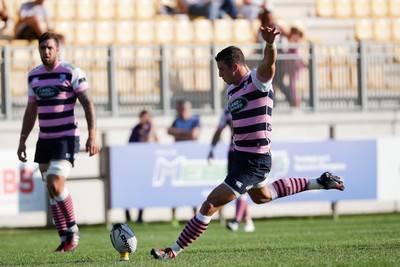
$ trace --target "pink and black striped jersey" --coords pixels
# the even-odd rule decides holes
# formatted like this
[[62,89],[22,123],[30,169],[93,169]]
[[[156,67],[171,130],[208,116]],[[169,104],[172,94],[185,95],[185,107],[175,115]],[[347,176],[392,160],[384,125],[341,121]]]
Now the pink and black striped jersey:
[[239,85],[230,85],[227,90],[228,102],[228,107],[232,116],[234,149],[239,151],[251,153],[265,154],[269,152],[271,145],[270,134],[271,130],[272,114],[274,95],[272,84],[272,79],[267,81],[257,74],[256,68],[245,75]]
[[76,94],[86,90],[90,87],[87,80],[82,70],[65,62],[60,62],[53,70],[48,71],[41,65],[32,70],[28,76],[28,102],[37,102],[38,110],[39,128],[40,126],[39,138],[49,139],[70,136],[79,136],[79,131],[76,118],[74,114],[74,109],[77,98]]

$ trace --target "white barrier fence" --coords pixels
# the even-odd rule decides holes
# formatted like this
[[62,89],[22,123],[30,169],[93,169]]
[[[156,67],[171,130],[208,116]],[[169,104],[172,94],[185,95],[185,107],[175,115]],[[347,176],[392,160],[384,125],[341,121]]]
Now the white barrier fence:
[[[354,141],[330,141],[324,144],[320,142],[280,142],[273,145],[289,152],[289,168],[288,176],[293,176],[290,170],[297,172],[306,166],[316,168],[322,164],[329,166],[340,175],[344,174],[345,182],[347,187],[344,192],[338,192],[337,197],[324,199],[292,199],[297,202],[287,201],[279,201],[263,205],[250,205],[250,211],[253,217],[258,218],[281,216],[309,216],[391,212],[400,212],[400,195],[397,190],[400,186],[400,158],[398,154],[400,147],[400,138],[381,138],[376,140]],[[18,161],[14,150],[1,150],[0,157],[0,227],[22,227],[43,226],[47,224],[48,218],[46,212],[46,196],[44,185],[33,164],[22,164]],[[84,155],[78,155],[75,168],[72,173],[72,177],[67,181],[67,185],[73,197],[77,221],[81,224],[92,224],[121,221],[125,221],[125,207],[130,209],[132,218],[136,217],[137,207],[131,201],[135,196],[134,190],[121,194],[126,199],[127,207],[115,206],[112,210],[106,210],[110,203],[107,197],[108,185],[102,178],[100,174],[100,157],[89,158]],[[144,221],[162,221],[171,219],[170,206],[161,206],[156,203],[145,208]],[[177,211],[177,219],[188,219],[193,215],[191,206],[191,202],[185,203],[185,199],[178,199],[182,205]],[[128,180],[133,178],[128,175],[116,177],[111,173],[112,184],[120,182],[128,189],[131,185]],[[223,216],[229,218],[234,216],[234,205],[228,205],[222,212]],[[340,148],[344,144],[347,149],[336,152],[330,152],[326,148],[330,146]],[[315,147],[305,151],[296,146],[309,146],[323,147],[322,154]],[[225,149],[224,145],[220,144],[220,155],[224,155]],[[74,173],[87,174],[85,178],[74,176]],[[297,165],[290,160],[297,156]],[[87,177],[94,172],[98,177]],[[28,151],[29,155],[33,157],[33,151]],[[124,149],[124,146],[117,146],[118,149]],[[351,172],[348,177],[346,170]],[[304,164],[299,168],[299,162]],[[304,198],[310,197],[305,194]],[[200,148],[204,145],[198,144]]]

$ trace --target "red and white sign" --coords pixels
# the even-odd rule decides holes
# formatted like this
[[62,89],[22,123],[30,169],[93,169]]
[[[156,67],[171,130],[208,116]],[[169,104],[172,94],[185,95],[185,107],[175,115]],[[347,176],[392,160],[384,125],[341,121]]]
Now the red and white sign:
[[[42,180],[40,172],[37,164],[32,162],[24,163],[20,162],[14,150],[2,150],[0,153],[0,215],[14,215],[21,212],[46,210],[46,199],[47,195],[45,185]],[[28,151],[28,155],[34,155],[32,151]]]

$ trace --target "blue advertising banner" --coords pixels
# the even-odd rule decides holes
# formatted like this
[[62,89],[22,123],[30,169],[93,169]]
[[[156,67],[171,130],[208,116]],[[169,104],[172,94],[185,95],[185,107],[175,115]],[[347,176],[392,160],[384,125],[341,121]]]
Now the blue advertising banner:
[[[181,142],[172,144],[157,144],[141,143],[110,147],[110,170],[111,208],[123,208],[161,206],[197,206],[201,204],[212,189],[223,181],[226,175],[227,167],[226,157],[228,145],[223,143],[218,144],[215,151],[215,158],[210,165],[207,159],[209,145],[195,142]],[[272,169],[268,179],[272,182],[277,179],[291,177],[304,177],[317,178],[325,171],[329,171],[344,178],[346,189],[342,192],[335,190],[313,190],[277,200],[278,201],[318,201],[322,200],[335,201],[343,199],[377,199],[377,178],[376,141],[322,141],[320,142],[275,142],[272,149],[273,161]]]

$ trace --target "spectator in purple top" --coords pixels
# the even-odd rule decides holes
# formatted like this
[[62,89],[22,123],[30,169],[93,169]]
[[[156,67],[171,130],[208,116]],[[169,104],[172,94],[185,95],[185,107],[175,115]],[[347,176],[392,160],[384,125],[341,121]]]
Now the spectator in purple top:
[[154,129],[151,118],[151,113],[146,110],[144,110],[140,112],[139,117],[139,122],[132,130],[129,140],[130,143],[135,142],[158,142],[158,138],[154,130]]
[[[129,143],[144,142],[158,142],[158,138],[154,130],[154,127],[152,121],[150,112],[146,110],[142,110],[139,114],[139,122],[132,130],[131,134],[129,138]],[[139,208],[137,222],[141,224],[142,222],[143,224],[143,208]],[[127,221],[130,221],[130,218],[129,209],[126,209],[125,212]]]

